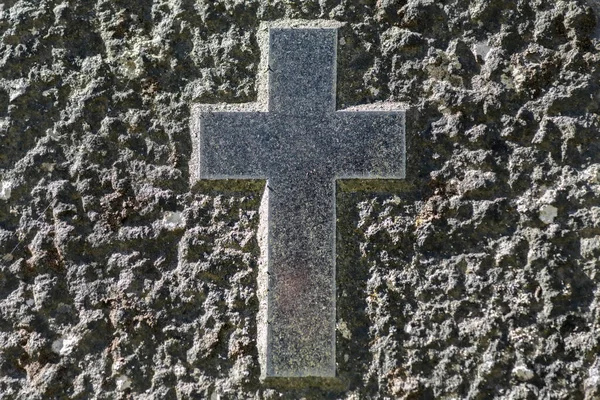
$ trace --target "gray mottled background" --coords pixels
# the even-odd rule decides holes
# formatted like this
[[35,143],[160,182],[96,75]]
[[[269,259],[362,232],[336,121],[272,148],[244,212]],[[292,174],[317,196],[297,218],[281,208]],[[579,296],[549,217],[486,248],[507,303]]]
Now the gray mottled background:
[[[0,9],[0,399],[264,399],[600,399],[600,24],[600,3],[595,0],[339,0],[97,1],[3,0]],[[392,184],[341,182],[338,187],[338,375],[338,386],[267,386],[260,384],[256,345],[257,225],[262,183],[227,182],[189,187],[191,104],[255,101],[259,56],[257,33],[261,22],[283,19],[334,19],[346,23],[339,33],[338,104],[343,107],[381,101],[403,101],[415,106],[408,130],[408,180]]]

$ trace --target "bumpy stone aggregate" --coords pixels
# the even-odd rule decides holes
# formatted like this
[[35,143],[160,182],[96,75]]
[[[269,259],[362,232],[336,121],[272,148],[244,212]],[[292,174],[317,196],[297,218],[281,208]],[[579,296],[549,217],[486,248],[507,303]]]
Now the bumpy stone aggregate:
[[[0,399],[151,399],[162,398],[235,399],[428,399],[598,399],[600,395],[600,40],[598,0],[342,0],[92,1],[8,0],[0,4]],[[256,344],[258,217],[263,182],[238,182],[189,186],[191,104],[254,102],[260,54],[256,36],[262,22],[285,18],[340,20],[337,101],[339,108],[384,101],[409,102],[416,111],[407,125],[407,180],[395,184],[347,180],[338,185],[337,365],[339,384],[303,382],[271,387],[260,382]]]

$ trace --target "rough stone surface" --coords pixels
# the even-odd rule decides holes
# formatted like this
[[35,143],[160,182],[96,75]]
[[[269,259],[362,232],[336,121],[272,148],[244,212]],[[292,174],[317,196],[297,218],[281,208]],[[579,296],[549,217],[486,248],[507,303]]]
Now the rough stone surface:
[[[596,399],[600,397],[600,244],[600,147],[600,43],[597,0],[391,0],[53,1],[7,0],[0,5],[0,273],[0,399],[92,398],[331,399],[406,398]],[[240,182],[190,187],[190,106],[194,103],[241,103],[255,101],[260,58],[258,38],[261,22],[286,18],[340,20],[337,102],[340,108],[382,101],[407,102],[419,112],[407,126],[407,181],[396,185],[344,182],[338,183],[337,367],[341,385],[266,386],[259,381],[257,330],[258,211],[262,194],[260,184]],[[557,208],[550,224],[540,220],[541,209]]]

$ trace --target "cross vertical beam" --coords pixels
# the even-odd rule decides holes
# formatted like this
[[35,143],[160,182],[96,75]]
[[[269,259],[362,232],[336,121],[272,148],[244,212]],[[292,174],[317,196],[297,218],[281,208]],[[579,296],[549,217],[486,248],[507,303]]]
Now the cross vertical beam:
[[337,31],[333,29],[294,30],[290,29],[270,29],[269,67],[269,111],[289,115],[296,115],[300,116],[317,113],[330,113],[335,111],[336,61]]

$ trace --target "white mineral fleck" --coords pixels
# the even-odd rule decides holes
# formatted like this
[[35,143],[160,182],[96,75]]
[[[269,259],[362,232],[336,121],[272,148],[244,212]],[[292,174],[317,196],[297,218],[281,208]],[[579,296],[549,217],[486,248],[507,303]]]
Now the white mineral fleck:
[[599,371],[600,366],[598,366],[594,365],[593,367],[589,369],[589,374],[588,378],[584,381],[584,387],[589,390],[590,389],[600,387],[600,369]]
[[9,199],[11,195],[12,183],[9,181],[3,181],[1,182],[0,183],[0,199],[4,200],[8,200]]
[[116,386],[116,387],[118,391],[123,391],[131,387],[131,379],[125,375],[120,375],[115,378]]
[[54,341],[51,346],[52,351],[58,354],[60,354],[61,350],[63,346],[63,339],[61,338]]
[[486,59],[489,52],[490,52],[491,48],[487,43],[488,42],[478,42],[472,46],[472,52],[473,52],[475,56],[479,56],[484,60]]
[[41,165],[41,169],[48,172],[52,172],[53,171],[55,167],[55,163],[42,163]]
[[521,364],[522,365],[519,365],[515,366],[512,372],[514,376],[518,379],[522,381],[528,381],[534,378],[534,372],[526,366]]
[[541,221],[547,224],[550,224],[554,222],[554,220],[557,216],[558,209],[555,207],[551,205],[546,204],[546,205],[541,206],[539,210],[539,217]]
[[594,164],[584,170],[583,173],[583,177],[589,182],[593,184],[599,184],[600,182],[600,164]]
[[27,80],[23,78],[22,78],[11,81],[9,81],[8,84],[10,90],[9,101],[12,101],[11,102],[17,98],[25,93],[27,88],[29,85]]
[[167,211],[163,213],[163,217],[162,222],[166,228],[171,230],[180,227],[184,226],[185,221],[181,212],[175,212]]
[[596,236],[589,238],[584,238],[580,239],[580,254],[584,257],[593,257],[596,253],[596,252],[600,254],[600,236]]

